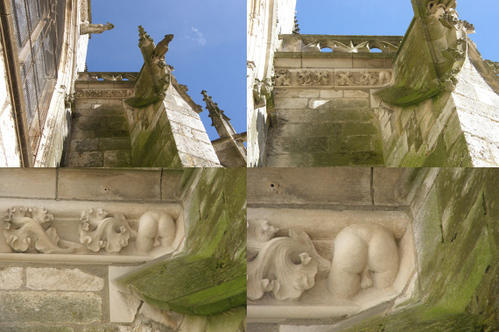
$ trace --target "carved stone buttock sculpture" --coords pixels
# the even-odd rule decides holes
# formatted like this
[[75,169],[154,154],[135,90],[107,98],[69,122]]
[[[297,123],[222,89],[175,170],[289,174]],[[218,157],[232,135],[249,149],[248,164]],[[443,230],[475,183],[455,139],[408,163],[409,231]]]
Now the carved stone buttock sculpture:
[[388,287],[392,285],[398,272],[399,264],[399,260],[398,249],[393,234],[381,226],[375,224],[365,225],[358,225],[354,224],[345,228],[338,233],[334,243],[334,255],[328,281],[328,287],[333,294],[341,298],[349,298],[355,295],[362,289],[373,287],[380,289]]
[[140,217],[136,241],[137,250],[141,253],[148,253],[155,248],[158,247],[166,248],[172,244],[175,238],[176,232],[176,225],[174,219],[167,213],[150,211],[145,213]]

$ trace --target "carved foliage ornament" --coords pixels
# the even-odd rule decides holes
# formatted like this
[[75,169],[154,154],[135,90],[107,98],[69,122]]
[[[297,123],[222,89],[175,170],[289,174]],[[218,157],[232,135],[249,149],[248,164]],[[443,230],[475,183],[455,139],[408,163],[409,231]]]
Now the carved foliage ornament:
[[[304,291],[312,288],[315,284],[315,276],[320,271],[328,271],[330,263],[318,254],[312,242],[309,237],[305,232],[301,231],[289,230],[289,237],[277,237],[270,239],[262,244],[260,248],[254,245],[250,253],[255,254],[254,249],[257,252],[256,257],[252,261],[248,262],[248,298],[252,300],[257,300],[263,297],[266,292],[271,292],[276,299],[281,300],[287,300],[298,299]],[[271,227],[264,220],[263,224],[252,226],[263,230],[256,232],[270,236],[275,234],[276,229]],[[259,242],[257,238],[255,242]]]
[[133,95],[133,89],[107,89],[109,90],[103,89],[77,89],[75,94],[76,98],[125,98],[129,97]]
[[102,209],[89,209],[82,212],[78,229],[79,235],[79,243],[68,241],[61,239],[53,225],[55,216],[42,208],[28,208],[20,207],[9,209],[3,220],[3,235],[8,246],[16,252],[65,253],[95,253],[104,252],[114,254],[129,246],[131,241],[134,240],[134,249],[140,254],[148,254],[157,249],[168,248],[173,244],[176,234],[176,222],[172,216],[165,212],[147,211],[138,219],[138,225],[132,225],[123,214],[112,214]]
[[4,219],[4,227],[3,234],[8,245],[16,252],[32,252],[55,253],[69,253],[74,251],[79,246],[60,239],[55,229],[52,225],[55,217],[45,209],[41,208],[26,208],[20,207],[8,209],[7,213]]
[[103,248],[106,252],[113,253],[120,252],[122,248],[126,247],[130,238],[134,232],[130,227],[124,215],[121,214],[111,215],[106,211],[102,209],[88,209],[90,210],[83,211],[80,220],[80,242],[93,252],[98,252]]
[[392,73],[390,70],[374,71],[345,71],[323,70],[319,71],[307,70],[293,71],[285,69],[281,69],[276,72],[275,82],[276,86],[297,86],[302,87],[325,86],[361,87],[371,87],[386,86],[392,82]]

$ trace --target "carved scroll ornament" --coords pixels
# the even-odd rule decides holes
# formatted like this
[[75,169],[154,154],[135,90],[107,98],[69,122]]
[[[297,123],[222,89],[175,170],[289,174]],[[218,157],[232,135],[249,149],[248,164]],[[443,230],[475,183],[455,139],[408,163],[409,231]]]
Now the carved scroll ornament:
[[[311,240],[305,232],[290,230],[288,237],[278,237],[271,239],[263,244],[261,248],[252,248],[257,250],[256,258],[248,263],[248,288],[247,292],[249,300],[257,300],[263,297],[266,292],[271,292],[274,297],[279,300],[291,300],[298,299],[304,291],[312,288],[315,284],[315,276],[320,271],[327,271],[329,268],[329,262],[321,257],[316,251]],[[269,235],[275,233],[275,229],[270,228],[268,224],[264,223],[253,227],[267,227],[267,230],[256,231],[257,233]]]
[[128,246],[128,242],[134,232],[126,220],[125,216],[121,214],[111,215],[106,211],[102,209],[88,209],[90,210],[83,211],[80,220],[80,242],[93,252],[98,252],[102,249],[109,253],[115,253],[120,252],[122,248]]
[[45,209],[41,208],[26,208],[20,207],[8,209],[7,214],[4,219],[4,227],[3,234],[8,245],[16,252],[30,252],[53,253],[70,253],[80,246],[77,244],[61,240],[52,224],[54,220],[54,216]]

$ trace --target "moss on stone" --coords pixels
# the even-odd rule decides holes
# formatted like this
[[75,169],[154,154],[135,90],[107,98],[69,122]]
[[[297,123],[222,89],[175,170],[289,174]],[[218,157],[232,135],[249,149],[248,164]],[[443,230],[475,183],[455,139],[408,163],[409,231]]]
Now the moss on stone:
[[496,300],[499,278],[496,261],[498,256],[497,248],[498,230],[497,223],[499,212],[497,206],[499,191],[497,184],[497,170],[453,168],[441,168],[433,183],[426,182],[431,188],[426,196],[424,186],[418,184],[432,172],[422,169],[414,172],[407,181],[407,185],[418,185],[424,191],[415,196],[425,197],[423,205],[418,207],[413,226],[416,237],[417,257],[419,268],[419,285],[416,292],[405,308],[382,317],[374,318],[348,331],[492,331],[499,325]]
[[193,315],[214,315],[238,306],[245,306],[246,299],[246,169],[222,169],[211,169],[193,170],[184,175],[181,185],[183,188],[195,186],[184,203],[184,211],[187,235],[185,252],[182,256],[154,264],[120,280],[122,284],[126,285],[142,296],[147,302],[160,308]]
[[[170,125],[166,117],[166,113],[160,114],[160,121],[156,122],[155,126],[151,128],[135,129],[136,132],[132,136],[131,142],[132,154],[132,164],[136,166],[145,167],[167,167],[171,168],[182,167],[178,152]],[[148,112],[158,112],[155,107],[139,111]]]

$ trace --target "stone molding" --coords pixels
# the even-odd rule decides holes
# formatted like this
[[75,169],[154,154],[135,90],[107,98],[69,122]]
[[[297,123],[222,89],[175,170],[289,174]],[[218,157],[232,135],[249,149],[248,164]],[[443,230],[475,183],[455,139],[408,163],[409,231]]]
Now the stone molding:
[[379,49],[381,53],[392,54],[396,53],[402,41],[403,36],[355,36],[333,35],[313,35],[291,34],[287,34],[278,36],[283,42],[280,52],[321,52],[321,50],[327,48],[332,50],[332,52],[345,53],[370,53],[372,49]]
[[[171,253],[178,249],[184,238],[184,228],[182,214],[179,206],[174,204],[146,205],[131,203],[111,204],[109,211],[97,207],[109,204],[90,202],[80,202],[76,203],[62,202],[51,203],[49,209],[25,204],[14,204],[4,210],[7,203],[2,201],[0,207],[5,211],[0,224],[2,231],[0,235],[0,260],[4,260],[8,255],[28,255],[27,259],[44,260],[49,256],[56,255],[55,260],[71,261],[75,255],[79,257],[76,261],[87,261],[92,262],[100,260],[95,256],[107,256],[104,260],[114,261],[112,256],[129,256],[138,257],[143,261],[146,257],[152,258]],[[118,258],[119,263],[129,260]],[[18,203],[26,203],[23,199]],[[71,205],[66,209],[65,204]]]
[[389,86],[393,81],[393,71],[388,69],[381,70],[349,69],[323,69],[319,70],[287,69],[277,69],[275,76],[275,86],[278,87],[351,87],[357,87],[367,88]]

